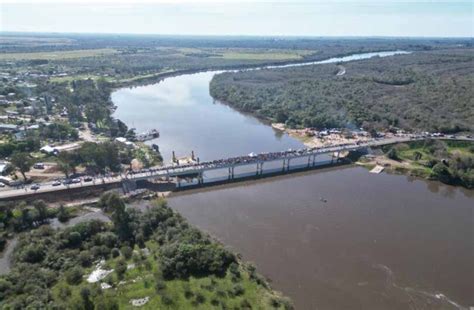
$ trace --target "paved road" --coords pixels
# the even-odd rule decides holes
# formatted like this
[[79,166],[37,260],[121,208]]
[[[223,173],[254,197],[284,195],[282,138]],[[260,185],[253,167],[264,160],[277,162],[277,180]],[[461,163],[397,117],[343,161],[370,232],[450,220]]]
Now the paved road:
[[[133,181],[164,177],[172,177],[181,175],[194,174],[206,171],[234,167],[280,160],[290,160],[294,158],[300,158],[344,151],[351,151],[369,147],[374,147],[398,143],[427,139],[426,137],[405,135],[407,136],[371,140],[366,143],[356,144],[349,144],[329,147],[315,148],[309,148],[298,150],[290,150],[282,152],[254,154],[225,159],[221,159],[208,162],[190,164],[186,165],[170,165],[157,168],[146,169],[136,172],[131,173],[105,176],[94,176],[91,181],[87,182],[81,179],[81,182],[66,185],[62,184],[54,187],[53,182],[40,183],[40,188],[36,190],[32,190],[30,185],[23,188],[5,188],[0,191],[0,199],[6,199],[16,197],[28,196],[43,193],[61,191],[69,189],[93,187],[108,184],[116,184],[125,180],[129,180]],[[460,137],[456,137],[456,140],[470,141],[474,142],[474,138]],[[446,138],[436,138],[439,139],[448,139]]]

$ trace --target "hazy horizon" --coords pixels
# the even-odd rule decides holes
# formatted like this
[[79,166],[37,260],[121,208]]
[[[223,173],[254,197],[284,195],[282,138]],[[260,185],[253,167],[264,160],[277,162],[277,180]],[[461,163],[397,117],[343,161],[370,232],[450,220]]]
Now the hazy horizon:
[[301,0],[295,3],[284,1],[259,1],[252,3],[245,1],[187,1],[149,3],[106,2],[98,3],[0,3],[0,32],[67,33],[84,34],[151,35],[231,36],[335,37],[436,37],[471,38],[474,32],[473,11],[473,4],[467,0],[449,1],[396,1],[392,0],[314,1]]

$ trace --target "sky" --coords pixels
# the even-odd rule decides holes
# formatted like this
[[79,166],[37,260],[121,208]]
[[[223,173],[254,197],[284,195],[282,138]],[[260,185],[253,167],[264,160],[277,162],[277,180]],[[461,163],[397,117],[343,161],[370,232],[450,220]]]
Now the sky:
[[48,1],[0,0],[0,31],[45,32],[102,33],[163,34],[210,35],[260,35],[283,36],[403,36],[426,37],[474,37],[474,0],[453,0],[449,1],[427,0],[236,0],[140,0],[131,2],[126,0],[86,0],[78,1],[52,0]]

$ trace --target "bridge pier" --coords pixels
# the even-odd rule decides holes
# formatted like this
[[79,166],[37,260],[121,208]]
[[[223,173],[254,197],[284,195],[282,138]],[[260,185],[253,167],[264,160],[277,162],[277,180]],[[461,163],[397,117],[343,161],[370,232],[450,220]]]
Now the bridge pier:
[[133,191],[137,189],[137,185],[136,181],[127,179],[123,179],[122,182],[122,187],[124,194],[126,194]]
[[286,171],[289,171],[290,169],[290,164],[291,158],[288,158],[287,161]]
[[201,171],[198,175],[197,180],[198,178],[198,184],[202,185],[204,182],[203,175],[203,171]]
[[282,172],[284,172],[285,171],[286,161],[285,157],[284,159],[283,157],[283,161]]

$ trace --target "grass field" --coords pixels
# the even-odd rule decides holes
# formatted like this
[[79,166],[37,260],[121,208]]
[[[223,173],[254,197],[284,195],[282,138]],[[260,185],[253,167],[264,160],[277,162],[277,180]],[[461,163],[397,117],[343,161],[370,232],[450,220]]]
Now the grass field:
[[299,52],[298,51],[292,52],[293,51],[285,52],[272,51],[260,52],[248,52],[232,51],[222,53],[222,58],[227,59],[250,60],[295,60],[302,59],[305,53]]
[[68,59],[88,57],[108,55],[112,54],[117,53],[117,50],[108,48],[104,48],[102,49],[91,49],[77,50],[65,51],[45,52],[23,53],[6,53],[0,54],[0,61],[17,60],[29,60],[44,59],[48,60],[63,59]]

